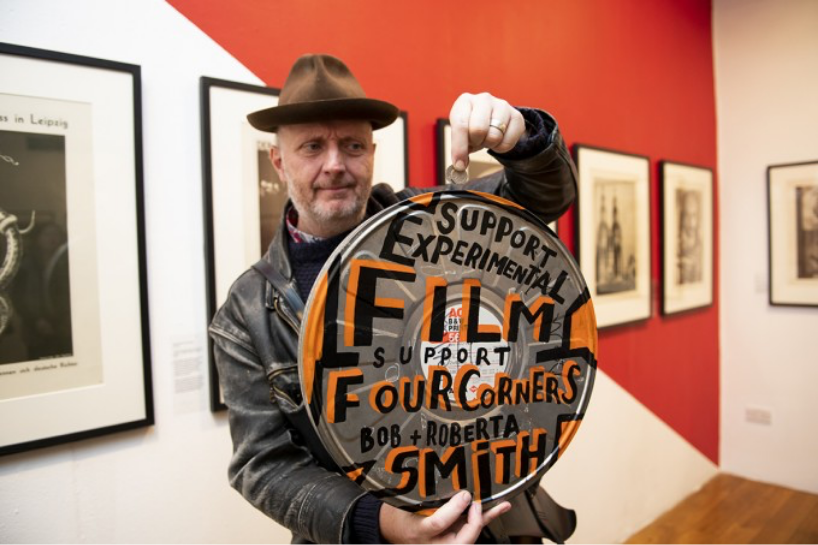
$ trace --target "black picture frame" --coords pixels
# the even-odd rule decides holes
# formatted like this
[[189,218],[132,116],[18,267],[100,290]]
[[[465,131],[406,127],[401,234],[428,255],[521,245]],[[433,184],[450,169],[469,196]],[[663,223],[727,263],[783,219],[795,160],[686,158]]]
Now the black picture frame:
[[775,306],[808,307],[818,307],[818,161],[802,162],[771,165],[767,168],[767,200],[769,295],[769,304]]
[[713,170],[707,167],[662,159],[659,163],[660,183],[660,252],[661,306],[662,314],[666,316],[711,307],[713,302],[715,250],[714,213],[714,191]]
[[450,123],[448,119],[438,118],[435,125],[435,131],[436,143],[435,147],[436,169],[436,184],[441,186],[447,184],[446,176],[445,172],[447,167],[451,162],[450,155],[447,151],[450,147]]
[[[256,216],[252,236],[259,238],[255,253],[249,248],[244,248],[244,257],[224,253],[241,245],[245,234],[239,230],[230,233],[227,240],[220,244],[217,235],[243,218],[245,207],[237,206],[223,207],[213,195],[230,195],[256,193],[248,198],[261,201],[262,176],[276,176],[267,187],[280,199],[286,192],[272,169],[262,172],[263,163],[260,157],[254,165],[250,158],[254,152],[258,156],[262,154],[264,146],[272,145],[274,138],[251,127],[245,118],[247,114],[259,109],[276,105],[280,89],[203,76],[200,80],[201,131],[205,254],[205,274],[207,317],[209,323],[223,302],[231,282],[263,254],[263,239],[272,239],[274,231],[261,235],[262,219],[259,212]],[[210,405],[211,411],[218,412],[226,409],[218,378],[218,373],[213,355],[213,341],[208,335],[208,358]],[[226,261],[230,264],[226,272],[217,269]],[[257,136],[255,151],[249,138]],[[268,223],[274,227],[278,224],[273,216]]]
[[[0,69],[5,75],[0,87],[0,124],[0,168],[6,169],[3,201],[4,214],[21,216],[14,233],[3,231],[9,242],[15,237],[22,248],[15,274],[6,275],[2,288],[13,304],[0,339],[0,455],[7,455],[154,425],[146,254],[141,115],[141,70],[135,65],[0,42]],[[17,290],[25,285],[27,296]]]
[[380,183],[385,183],[389,185],[397,192],[409,186],[409,174],[408,111],[401,110],[395,123],[373,132],[373,140],[376,144],[375,167],[373,174],[373,185]]
[[[578,173],[578,195],[575,206],[575,254],[585,277],[595,308],[598,330],[647,321],[652,317],[652,299],[653,285],[651,269],[651,193],[650,160],[647,156],[579,143],[573,146],[572,150]],[[618,254],[612,237],[616,230],[613,225],[619,221],[615,200],[621,194],[625,197],[628,210],[624,216],[627,221],[628,227],[620,227],[621,239],[631,246],[630,250],[623,248],[620,240]],[[606,216],[605,191],[613,192],[611,207],[612,224],[605,247],[600,249],[599,239],[606,239],[604,224],[599,218]]]

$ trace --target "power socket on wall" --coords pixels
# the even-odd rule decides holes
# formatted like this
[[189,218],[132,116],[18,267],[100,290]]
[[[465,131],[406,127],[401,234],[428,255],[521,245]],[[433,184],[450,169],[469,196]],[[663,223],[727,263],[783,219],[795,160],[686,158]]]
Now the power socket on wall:
[[769,409],[754,407],[747,407],[745,411],[745,417],[747,422],[764,425],[771,425],[772,415]]

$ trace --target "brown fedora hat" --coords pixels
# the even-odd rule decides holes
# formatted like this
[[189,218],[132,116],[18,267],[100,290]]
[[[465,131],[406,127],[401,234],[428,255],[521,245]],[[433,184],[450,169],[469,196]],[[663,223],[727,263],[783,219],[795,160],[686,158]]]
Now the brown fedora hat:
[[343,61],[330,55],[318,54],[301,56],[294,64],[281,92],[277,106],[254,112],[247,116],[251,125],[257,129],[268,132],[276,132],[279,126],[304,123],[339,120],[369,120],[375,130],[382,128],[394,122],[399,113],[398,107],[383,101],[367,98],[360,84]]

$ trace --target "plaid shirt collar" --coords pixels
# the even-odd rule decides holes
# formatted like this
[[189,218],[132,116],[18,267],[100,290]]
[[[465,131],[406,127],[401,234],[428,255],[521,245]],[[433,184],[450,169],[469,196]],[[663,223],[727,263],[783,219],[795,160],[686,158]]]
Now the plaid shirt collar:
[[298,213],[294,207],[290,206],[286,213],[286,225],[291,241],[298,244],[301,243],[313,243],[325,240],[325,238],[309,234],[302,231],[297,228],[298,220]]

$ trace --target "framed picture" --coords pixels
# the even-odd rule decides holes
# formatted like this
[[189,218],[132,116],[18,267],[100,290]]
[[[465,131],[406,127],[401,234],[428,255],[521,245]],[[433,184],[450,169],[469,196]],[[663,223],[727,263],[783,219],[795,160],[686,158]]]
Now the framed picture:
[[[451,157],[451,126],[448,119],[438,118],[436,126],[437,148],[437,185],[444,185],[448,183],[446,179],[446,169],[452,164]],[[488,153],[486,148],[470,154],[468,170],[469,181],[496,173],[504,168],[500,162]],[[557,221],[548,223],[548,227],[557,234]]]
[[775,305],[802,306],[818,306],[818,161],[805,163],[777,165],[768,167],[768,211],[770,268],[769,272],[770,294],[770,304]]
[[393,124],[373,132],[373,137],[376,147],[373,177],[373,185],[380,183],[385,183],[389,185],[397,192],[407,187],[409,182],[408,141],[408,113],[402,110],[399,116]]
[[0,43],[0,71],[4,75],[0,88],[0,269],[0,454],[9,454],[153,424],[146,274],[142,169],[140,71],[138,66]]
[[577,224],[576,228],[579,263],[594,301],[598,325],[601,328],[647,319],[651,314],[651,283],[649,158],[645,157],[577,144],[574,149],[578,172]]
[[713,175],[711,169],[666,161],[660,163],[661,179],[661,205],[662,219],[661,223],[662,273],[662,312],[666,315],[709,306],[713,303],[713,255],[714,251],[713,210]]
[[[246,118],[248,113],[277,105],[279,90],[260,86],[202,77],[200,81],[202,132],[203,183],[208,321],[223,303],[233,282],[266,251],[278,228],[287,198],[287,191],[269,160],[269,151],[275,142],[275,135],[252,128]],[[209,354],[211,409],[216,411],[225,409],[212,350],[212,340],[209,340]]]
[[[288,198],[285,185],[279,178],[269,159],[269,150],[275,143],[276,135],[253,128],[246,119],[248,113],[277,105],[279,93],[278,89],[205,77],[200,80],[201,99],[204,215],[206,245],[206,274],[208,317],[212,318],[223,303],[233,282],[266,252],[282,219],[282,214]],[[387,182],[397,190],[405,188],[408,180],[407,147],[407,114],[403,111],[394,124],[373,133],[376,149],[372,183]],[[211,409],[216,412],[225,408],[210,344],[209,355]]]

